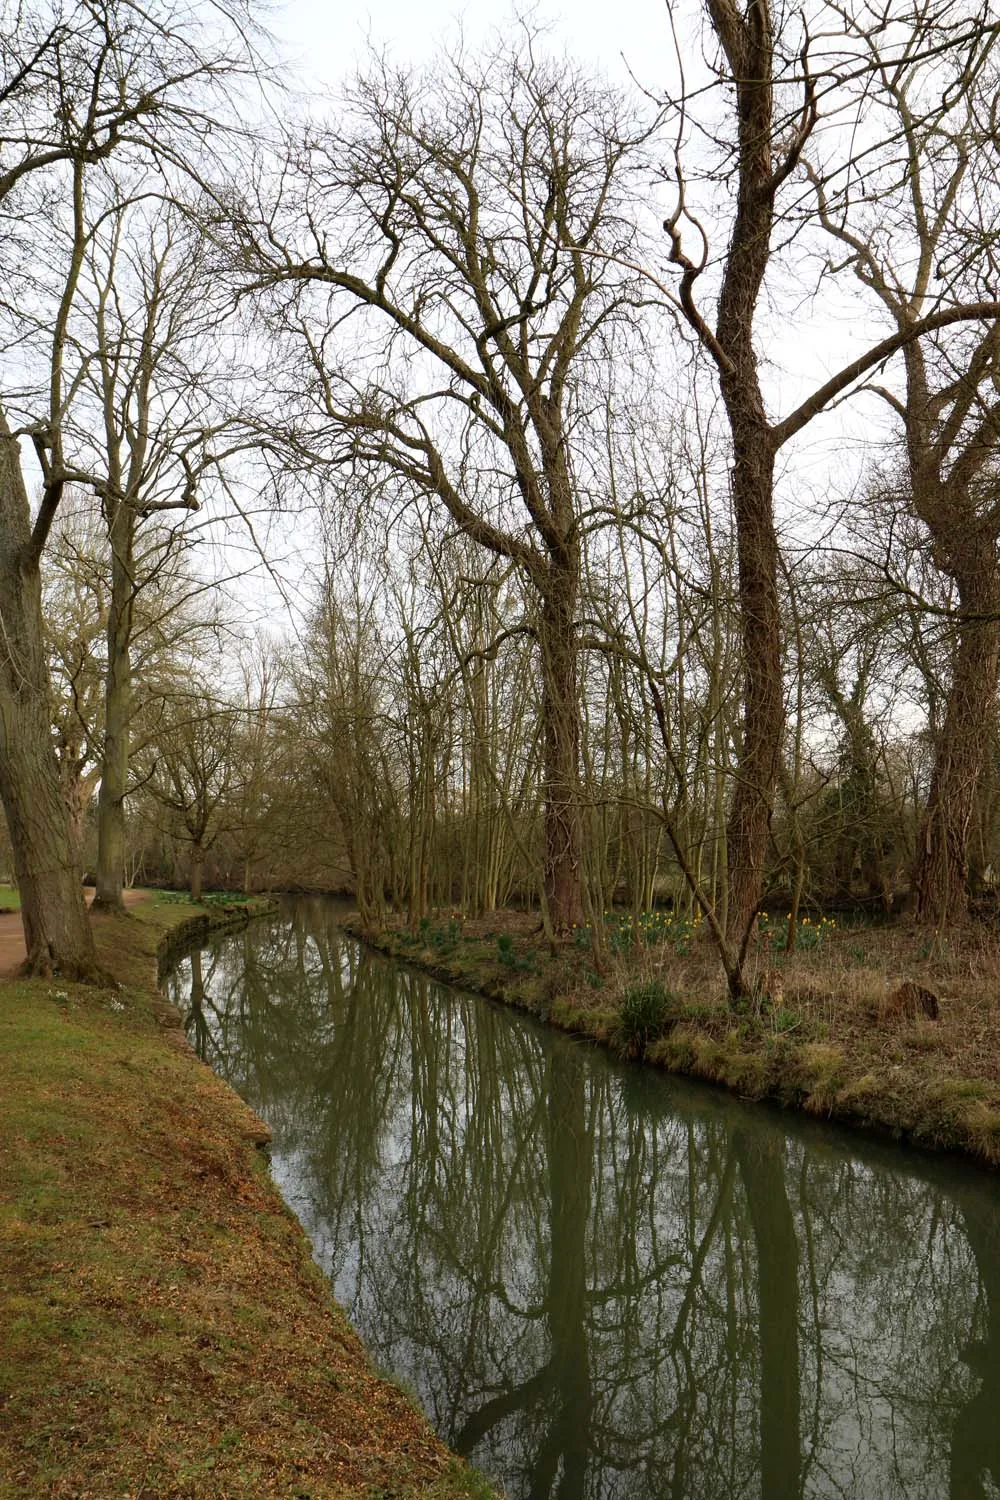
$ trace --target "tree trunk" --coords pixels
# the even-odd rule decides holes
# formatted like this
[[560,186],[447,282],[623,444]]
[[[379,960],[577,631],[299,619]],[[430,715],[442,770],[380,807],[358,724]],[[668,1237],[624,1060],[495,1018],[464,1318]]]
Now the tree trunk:
[[777,544],[772,507],[773,459],[765,427],[742,419],[733,421],[734,455],[733,492],[738,534],[740,629],[744,679],[742,744],[736,769],[736,783],[726,831],[728,876],[727,936],[739,947],[753,922],[763,893],[766,854],[784,726],[781,662],[781,636],[777,578]]
[[544,835],[544,883],[553,931],[559,937],[583,922],[581,831],[579,787],[580,711],[577,680],[577,648],[575,634],[576,579],[569,570],[555,575],[541,605],[539,633],[542,673],[543,759],[545,792]]
[[44,649],[39,566],[31,551],[31,518],[17,444],[0,410],[0,716],[0,794],[9,827],[15,872],[20,894],[29,973],[47,973],[54,970],[84,978],[95,970],[95,952],[82,894],[81,875],[52,739],[48,666]]
[[105,734],[98,805],[98,854],[95,905],[117,911],[124,911],[123,893],[125,854],[125,800],[127,792],[130,745],[129,734],[132,704],[131,648],[134,592],[134,511],[118,502],[109,530],[112,558],[112,584],[107,627],[107,662],[105,684]]
[[707,0],[710,17],[725,51],[736,92],[738,127],[738,192],[732,239],[725,259],[715,335],[723,357],[719,378],[733,443],[732,491],[737,535],[739,607],[743,681],[743,723],[734,794],[727,826],[728,903],[726,935],[738,956],[729,987],[736,997],[742,986],[742,958],[763,892],[765,859],[780,757],[784,720],[781,662],[781,637],[777,579],[778,549],[773,512],[775,440],[764,409],[752,325],[770,254],[775,198],[773,95],[773,24],[769,3],[754,4],[742,17],[734,7]]
[[[1000,647],[1000,622],[994,620],[960,622],[945,717],[938,743],[929,795],[920,830],[914,870],[915,915],[918,921],[940,929],[962,919],[968,912],[969,841],[978,783],[983,767],[995,705]],[[961,589],[963,609],[975,614],[997,613],[1000,606],[994,568],[982,572],[980,586]]]
[[76,861],[83,869],[85,861],[86,815],[94,783],[93,775],[84,773],[86,759],[78,742],[69,744],[63,742],[57,750],[57,762],[59,767],[63,798],[69,813],[71,834]]
[[202,897],[205,850],[199,842],[194,842],[191,849],[190,878],[190,895],[193,902],[200,902]]

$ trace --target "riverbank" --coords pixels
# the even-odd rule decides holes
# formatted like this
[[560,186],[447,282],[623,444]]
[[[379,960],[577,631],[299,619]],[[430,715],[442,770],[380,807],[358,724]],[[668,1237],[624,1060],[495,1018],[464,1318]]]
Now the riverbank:
[[[412,933],[399,918],[383,931],[368,930],[354,917],[346,928],[373,947],[447,982],[528,1011],[551,1024],[679,1074],[718,1084],[747,1099],[769,1102],[936,1150],[956,1151],[989,1166],[1000,1165],[1000,951],[996,937],[975,929],[927,952],[926,935],[905,927],[842,929],[827,921],[805,934],[805,950],[784,956],[766,922],[757,940],[756,996],[734,1011],[728,1004],[717,962],[702,932],[666,916],[654,918],[636,943],[629,919],[611,920],[604,973],[597,973],[588,942],[571,943],[550,955],[533,918],[505,912],[472,923],[444,915],[426,921]],[[939,1009],[936,1021],[926,1016],[906,984],[931,992]]]
[[282,1203],[258,1148],[269,1133],[236,1095],[194,1056],[155,985],[157,952],[193,918],[214,926],[247,921],[246,910],[203,910],[175,901],[146,904],[125,918],[94,917],[100,960],[120,981],[117,991],[40,980],[0,982],[0,1498],[211,1497],[423,1497],[434,1500],[489,1493],[480,1479],[450,1455],[400,1389],[377,1376],[315,1265],[301,1226]]

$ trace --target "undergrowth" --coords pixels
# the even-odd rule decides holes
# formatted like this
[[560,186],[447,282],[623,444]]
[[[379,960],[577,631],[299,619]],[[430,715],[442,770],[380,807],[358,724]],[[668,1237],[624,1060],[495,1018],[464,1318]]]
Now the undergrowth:
[[[615,911],[604,915],[605,957],[595,954],[591,931],[581,926],[553,951],[539,948],[537,914],[497,911],[481,919],[457,918],[445,944],[433,946],[433,919],[422,939],[405,934],[399,918],[371,938],[379,947],[423,964],[454,983],[518,1005],[573,1031],[672,1069],[723,1084],[750,1098],[764,1098],[972,1155],[1000,1166],[1000,1059],[995,1042],[1000,1001],[1000,938],[986,926],[972,927],[940,945],[904,922],[844,926],[835,918],[810,915],[799,922],[796,952],[787,952],[788,916],[761,916],[748,953],[748,996],[737,1005],[729,1003],[723,973],[703,923],[667,912],[634,914]],[[928,988],[939,998],[940,1016],[936,1022],[900,1013],[891,999],[905,980]]]

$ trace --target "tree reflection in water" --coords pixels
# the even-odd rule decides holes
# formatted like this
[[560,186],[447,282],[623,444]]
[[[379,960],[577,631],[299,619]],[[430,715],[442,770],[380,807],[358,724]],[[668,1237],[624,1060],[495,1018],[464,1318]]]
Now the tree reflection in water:
[[328,903],[298,900],[277,923],[228,938],[181,966],[171,983],[199,1051],[272,1123],[274,1174],[311,1235],[318,1258],[378,1363],[412,1383],[439,1431],[517,1497],[796,1500],[796,1496],[974,1500],[1000,1493],[1000,1222],[994,1180],[956,1163],[934,1161],[743,1107],[727,1097],[634,1069],[365,952],[339,931]]

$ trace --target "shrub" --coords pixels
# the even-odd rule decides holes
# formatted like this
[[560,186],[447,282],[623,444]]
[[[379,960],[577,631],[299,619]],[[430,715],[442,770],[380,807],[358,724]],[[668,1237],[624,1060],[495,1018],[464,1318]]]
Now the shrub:
[[625,1055],[642,1057],[653,1042],[664,1033],[674,1016],[675,997],[659,980],[651,980],[631,985],[624,991],[616,1031],[616,1038],[619,1048]]
[[499,961],[504,966],[512,969],[517,967],[517,959],[514,949],[512,938],[506,934],[500,934],[496,940]]

